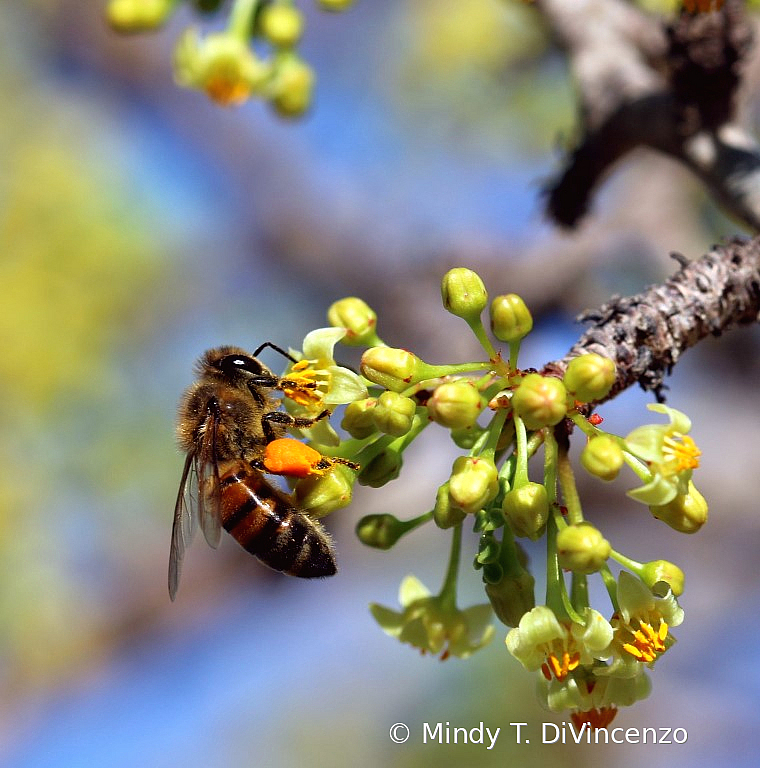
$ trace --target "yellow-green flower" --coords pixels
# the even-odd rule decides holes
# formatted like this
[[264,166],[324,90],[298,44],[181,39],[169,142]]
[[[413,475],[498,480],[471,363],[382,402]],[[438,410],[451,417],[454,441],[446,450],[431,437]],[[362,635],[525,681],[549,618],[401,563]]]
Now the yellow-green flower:
[[538,691],[539,700],[546,709],[555,712],[570,710],[570,717],[577,730],[585,723],[592,728],[606,727],[613,720],[620,706],[630,706],[639,700],[646,698],[651,690],[651,682],[642,668],[637,675],[632,677],[598,676],[596,673],[600,667],[596,666],[582,668],[562,681],[555,679],[548,680],[541,678],[539,682]]
[[[310,331],[303,340],[302,351],[288,350],[297,361],[284,373],[284,378],[293,383],[293,387],[284,387],[286,409],[292,414],[299,417],[314,418],[326,409],[332,411],[336,406],[368,397],[368,391],[361,377],[354,372],[337,364],[333,357],[334,346],[346,333],[346,329],[330,327]],[[327,419],[323,419],[313,427],[303,431],[314,442],[327,446],[339,444],[339,439]]]
[[399,594],[402,611],[395,611],[378,604],[371,604],[370,609],[374,618],[387,634],[417,648],[423,653],[440,654],[441,661],[453,655],[464,659],[486,645],[492,638],[495,630],[491,623],[492,612],[490,604],[483,604],[460,610],[442,595],[434,596],[414,575],[409,575],[401,583]]
[[523,616],[518,625],[507,634],[506,644],[510,653],[528,669],[532,671],[540,669],[547,680],[555,679],[561,682],[579,666],[593,663],[594,659],[607,658],[607,650],[613,637],[613,628],[602,615],[593,609],[585,608],[584,623],[580,624],[566,620],[560,621],[548,606],[537,606]]
[[618,581],[617,596],[619,609],[610,622],[615,631],[611,648],[613,659],[612,664],[599,673],[622,677],[636,676],[644,664],[651,667],[660,655],[666,651],[675,641],[669,632],[670,628],[681,624],[685,614],[670,589],[663,581],[655,585],[655,591],[646,586],[641,580],[626,571],[621,571]]
[[662,404],[649,404],[648,409],[668,415],[670,424],[647,425],[634,429],[625,439],[625,449],[646,463],[652,474],[651,479],[642,486],[627,492],[630,497],[648,505],[665,505],[677,495],[686,494],[693,470],[699,466],[699,457],[702,453],[687,433],[691,430],[691,421],[684,413]]
[[253,94],[261,91],[271,74],[270,66],[258,58],[246,42],[230,32],[213,33],[201,38],[198,30],[190,28],[181,37],[175,50],[174,61],[175,79],[180,85],[205,91],[211,99],[225,106],[242,104]]

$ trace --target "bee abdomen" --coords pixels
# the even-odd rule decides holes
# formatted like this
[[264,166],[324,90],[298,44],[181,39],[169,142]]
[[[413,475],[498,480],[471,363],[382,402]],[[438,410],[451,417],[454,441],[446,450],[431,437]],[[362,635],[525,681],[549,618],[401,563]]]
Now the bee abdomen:
[[337,573],[335,558],[329,537],[321,526],[293,507],[274,489],[264,484],[246,482],[246,478],[236,476],[224,479],[222,491],[222,522],[224,527],[245,549],[271,568],[301,578],[325,577]]

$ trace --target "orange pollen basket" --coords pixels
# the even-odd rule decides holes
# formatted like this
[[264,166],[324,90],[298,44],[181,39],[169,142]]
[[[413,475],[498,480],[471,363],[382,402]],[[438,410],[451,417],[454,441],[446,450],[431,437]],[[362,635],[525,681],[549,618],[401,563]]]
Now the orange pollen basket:
[[699,467],[699,457],[701,452],[691,437],[675,433],[673,437],[665,437],[663,443],[663,453],[669,463],[675,462],[675,472],[679,472],[690,469],[695,469]]
[[568,651],[563,651],[560,661],[554,653],[550,653],[541,668],[543,675],[549,681],[554,677],[561,682],[566,678],[568,674],[579,666],[580,660],[580,653],[576,652],[571,656]]
[[317,451],[297,440],[290,438],[281,438],[268,443],[265,450],[264,465],[269,472],[299,478],[306,477],[311,474],[324,474],[324,468],[320,467],[320,463],[324,463],[322,455]]
[[648,663],[654,661],[657,657],[657,655],[663,653],[667,648],[665,643],[668,633],[668,625],[661,618],[659,627],[656,632],[651,625],[645,622],[640,622],[640,629],[632,633],[633,637],[633,642],[624,644],[623,649],[640,661],[644,663]]

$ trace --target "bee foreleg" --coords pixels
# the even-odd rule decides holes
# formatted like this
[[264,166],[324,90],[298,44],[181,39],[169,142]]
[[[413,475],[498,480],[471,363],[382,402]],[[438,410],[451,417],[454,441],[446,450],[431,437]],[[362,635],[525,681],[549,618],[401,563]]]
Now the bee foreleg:
[[311,427],[319,421],[329,416],[330,411],[326,409],[314,418],[303,418],[295,417],[288,413],[283,411],[274,411],[264,414],[261,421],[263,430],[266,437],[270,442],[278,437],[272,425],[277,424],[302,429],[306,429]]

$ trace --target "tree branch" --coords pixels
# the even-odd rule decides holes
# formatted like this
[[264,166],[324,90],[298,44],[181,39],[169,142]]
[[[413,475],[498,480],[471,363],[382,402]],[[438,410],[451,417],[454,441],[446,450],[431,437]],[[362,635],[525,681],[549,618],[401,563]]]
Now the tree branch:
[[538,5],[563,43],[579,87],[583,136],[555,181],[547,189],[547,214],[559,225],[574,228],[587,211],[595,188],[613,165],[635,147],[644,145],[677,159],[698,176],[721,205],[753,231],[760,231],[760,146],[736,122],[736,93],[740,80],[740,67],[750,48],[752,35],[742,0],[728,0],[719,13],[690,14],[684,11],[665,29],[653,18],[618,0],[606,0],[602,9],[590,0],[536,0]]
[[686,264],[662,285],[653,286],[635,296],[613,299],[598,310],[584,313],[578,320],[593,324],[562,359],[546,366],[544,373],[561,376],[571,358],[593,351],[614,360],[617,366],[617,380],[606,400],[637,382],[645,390],[653,391],[659,401],[663,400],[664,381],[683,352],[708,335],[718,336],[731,328],[756,322],[760,314],[760,236],[751,240],[734,239],[723,246],[718,246],[699,259]]

